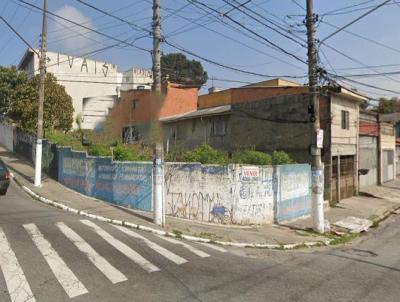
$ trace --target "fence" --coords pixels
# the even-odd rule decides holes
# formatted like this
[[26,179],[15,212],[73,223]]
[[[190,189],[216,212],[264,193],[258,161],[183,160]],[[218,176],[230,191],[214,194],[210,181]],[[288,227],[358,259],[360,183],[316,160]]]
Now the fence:
[[[212,165],[202,165],[198,163],[166,163],[164,168],[165,176],[165,195],[166,213],[172,216],[206,222],[228,224],[265,224],[285,221],[311,214],[310,182],[311,170],[309,165],[257,166],[230,165],[226,166]],[[109,157],[98,157],[88,156],[86,152],[73,151],[68,147],[59,147],[49,142],[43,141],[43,170],[50,176],[66,186],[83,194],[101,199],[115,204],[146,211],[152,211],[152,162],[115,162]],[[35,158],[35,138],[0,122],[0,144],[22,156],[33,163]]]

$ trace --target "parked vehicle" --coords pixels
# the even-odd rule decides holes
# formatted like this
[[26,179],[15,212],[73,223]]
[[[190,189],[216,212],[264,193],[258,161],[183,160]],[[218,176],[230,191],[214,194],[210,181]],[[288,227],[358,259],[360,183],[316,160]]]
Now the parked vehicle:
[[9,171],[3,161],[0,158],[0,195],[5,195],[8,189],[10,183],[11,175]]

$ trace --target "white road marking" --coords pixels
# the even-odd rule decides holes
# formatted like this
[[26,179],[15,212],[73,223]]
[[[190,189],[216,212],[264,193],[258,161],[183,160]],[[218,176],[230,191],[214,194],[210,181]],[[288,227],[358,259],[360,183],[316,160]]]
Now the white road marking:
[[67,238],[72,241],[77,248],[82,252],[87,255],[88,259],[113,283],[114,284],[125,281],[127,280],[126,276],[119,271],[104,258],[100,255],[82,238],[74,231],[63,222],[58,222],[56,225]]
[[202,258],[209,257],[210,255],[194,247],[179,240],[173,239],[174,238],[164,236],[156,235],[157,236],[162,239],[174,244],[180,245],[184,247],[193,253]]
[[20,266],[15,254],[12,249],[5,235],[4,231],[0,227],[0,266],[4,276],[11,301],[14,302],[35,302],[35,299],[21,267]]
[[161,270],[156,266],[154,265],[139,254],[124,243],[120,241],[114,237],[94,223],[88,220],[81,220],[82,223],[90,227],[101,237],[107,242],[126,256],[145,270],[149,272],[153,272]]
[[24,227],[31,237],[33,241],[47,262],[50,268],[61,285],[69,297],[72,298],[88,293],[88,291],[85,287],[79,280],[53,248],[48,240],[44,238],[44,237],[35,224],[25,224]]
[[113,225],[114,227],[128,235],[133,237],[139,239],[143,240],[147,246],[154,250],[161,255],[173,262],[179,265],[187,262],[187,260],[175,254],[155,243],[146,238],[139,234],[131,230],[124,227],[120,226]]
[[227,250],[221,247],[214,244],[206,243],[199,242],[199,244],[200,244],[207,247],[208,248],[213,249],[220,252],[225,253],[227,252]]

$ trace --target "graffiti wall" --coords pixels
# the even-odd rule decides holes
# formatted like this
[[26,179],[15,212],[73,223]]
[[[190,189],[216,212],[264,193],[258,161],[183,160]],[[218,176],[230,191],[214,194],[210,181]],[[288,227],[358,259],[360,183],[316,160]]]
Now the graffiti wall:
[[235,165],[223,166],[217,166],[194,164],[167,164],[165,174],[167,213],[173,216],[213,223],[230,224],[253,224],[272,223],[274,218],[274,169],[270,167],[246,166]]
[[233,217],[233,200],[234,192],[226,189],[233,186],[234,180],[233,178],[232,167],[194,164],[190,163],[168,163],[165,167],[165,196],[167,209],[165,213],[178,217],[196,220],[219,223],[232,223]]
[[95,157],[87,156],[86,152],[79,152],[73,151],[69,148],[59,148],[58,157],[58,177],[59,181],[66,186],[83,194],[101,199],[116,204],[136,209],[147,211],[152,211],[152,163],[121,162],[114,162],[108,157]]
[[311,214],[311,200],[310,196],[311,180],[311,173],[309,165],[302,165],[293,165],[279,166],[279,195],[276,212],[276,221],[281,222],[290,220]]

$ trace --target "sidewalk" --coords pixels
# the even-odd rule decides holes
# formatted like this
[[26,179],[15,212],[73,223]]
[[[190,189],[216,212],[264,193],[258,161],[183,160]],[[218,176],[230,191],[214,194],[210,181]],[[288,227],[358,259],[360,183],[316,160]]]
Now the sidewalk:
[[[0,147],[0,156],[13,172],[18,185],[25,187],[40,196],[86,213],[105,217],[114,220],[122,221],[142,226],[144,230],[149,228],[181,235],[185,238],[199,237],[218,242],[224,242],[239,246],[248,246],[281,247],[290,248],[291,244],[300,245],[306,244],[311,245],[327,241],[327,237],[312,235],[301,230],[309,230],[313,224],[311,218],[302,219],[283,225],[249,226],[231,226],[202,223],[166,216],[166,226],[162,228],[152,224],[152,213],[143,212],[120,207],[80,194],[65,187],[47,176],[43,175],[42,187],[38,188],[33,186],[34,170],[31,164]],[[378,217],[382,217],[400,206],[400,180],[389,183],[390,187],[370,187],[367,193],[378,197],[357,196],[343,201],[336,207],[327,210],[326,217],[332,223],[350,216],[368,219],[374,219]]]

